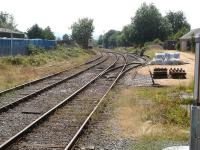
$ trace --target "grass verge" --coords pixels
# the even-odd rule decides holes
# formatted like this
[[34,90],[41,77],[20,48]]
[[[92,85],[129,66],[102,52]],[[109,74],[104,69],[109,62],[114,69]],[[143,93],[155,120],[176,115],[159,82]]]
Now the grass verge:
[[14,57],[1,57],[0,60],[0,90],[2,90],[21,84],[30,80],[36,79],[48,74],[57,72],[68,68],[78,64],[82,63],[89,58],[92,54],[82,49],[78,48],[77,48],[55,47],[57,48],[47,51],[40,51],[31,55],[27,56],[23,56],[19,55]]
[[131,138],[136,142],[132,145],[132,149],[137,150],[161,149],[162,148],[171,145],[176,145],[182,143],[187,143],[189,135],[189,113],[187,109],[183,106],[186,104],[190,104],[192,100],[181,100],[179,96],[182,91],[187,91],[184,89],[189,89],[192,87],[186,87],[182,88],[178,87],[139,87],[137,88],[126,88],[117,93],[112,93],[113,97],[112,99],[113,107],[113,114],[118,126],[120,134],[124,139]]

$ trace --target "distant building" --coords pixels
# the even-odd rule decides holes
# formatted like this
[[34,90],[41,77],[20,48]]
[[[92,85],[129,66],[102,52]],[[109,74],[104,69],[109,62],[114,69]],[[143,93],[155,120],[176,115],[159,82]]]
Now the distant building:
[[0,28],[0,38],[11,38],[11,36],[14,38],[25,38],[25,34],[23,32],[11,30],[12,29]]
[[180,39],[179,37],[180,42],[180,46],[181,50],[187,50],[187,46],[189,39],[190,41],[193,35],[195,39],[199,37],[200,37],[200,28],[196,28],[198,29],[194,29],[189,32],[181,37]]
[[91,49],[93,48],[93,39],[90,38],[88,41],[88,48]]

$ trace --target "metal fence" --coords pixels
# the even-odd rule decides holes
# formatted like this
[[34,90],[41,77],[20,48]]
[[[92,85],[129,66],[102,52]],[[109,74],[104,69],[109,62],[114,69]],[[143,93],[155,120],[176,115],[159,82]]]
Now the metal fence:
[[5,39],[0,39],[0,56],[5,56],[14,55],[12,56],[19,55],[27,55],[28,53],[28,46],[31,45],[32,45],[46,49],[48,49],[54,46],[55,46],[56,42],[55,40],[49,40],[33,39],[13,39],[7,38]]

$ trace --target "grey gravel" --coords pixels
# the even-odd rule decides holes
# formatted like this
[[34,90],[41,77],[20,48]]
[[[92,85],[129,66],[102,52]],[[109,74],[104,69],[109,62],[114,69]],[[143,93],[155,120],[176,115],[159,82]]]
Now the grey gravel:
[[[2,143],[9,138],[14,135],[32,122],[61,101],[65,98],[72,94],[75,91],[81,87],[93,78],[99,73],[102,71],[100,70],[95,70],[100,66],[104,68],[108,66],[111,62],[111,60],[108,60],[102,64],[91,69],[81,74],[76,77],[69,80],[57,86],[56,87],[44,92],[41,94],[35,97],[30,100],[20,104],[16,107],[0,114],[0,123],[1,121],[0,128],[0,144]],[[41,114],[33,113],[21,113],[28,109],[30,109],[34,110],[41,112]]]

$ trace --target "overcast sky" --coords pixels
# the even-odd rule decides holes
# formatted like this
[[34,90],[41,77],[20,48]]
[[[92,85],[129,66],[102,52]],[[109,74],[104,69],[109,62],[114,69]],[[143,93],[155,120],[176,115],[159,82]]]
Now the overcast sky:
[[141,5],[143,2],[150,3],[154,3],[159,10],[164,15],[170,10],[174,11],[181,10],[184,12],[186,17],[192,28],[199,28],[200,26],[199,12],[200,6],[200,0],[143,0],[145,1],[139,0],[0,0],[0,11],[5,11],[11,14],[15,17],[16,23],[18,24],[17,28],[24,32],[35,23],[42,27],[50,26],[52,30],[57,36],[61,36],[65,33],[71,34],[70,27],[71,25],[80,18],[84,17],[88,17],[94,19],[94,24],[95,28],[94,37],[96,37],[101,34],[111,29],[121,30],[123,26],[129,24],[136,11]]

